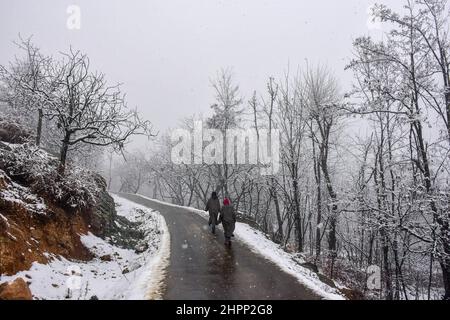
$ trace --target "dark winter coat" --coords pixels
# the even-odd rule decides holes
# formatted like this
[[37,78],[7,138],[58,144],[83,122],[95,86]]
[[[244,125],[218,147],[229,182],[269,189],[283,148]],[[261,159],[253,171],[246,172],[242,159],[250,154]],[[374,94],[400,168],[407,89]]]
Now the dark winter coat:
[[222,222],[226,239],[230,239],[233,233],[235,228],[236,218],[236,214],[234,209],[232,205],[226,205],[221,208],[220,213],[221,213],[219,221]]
[[214,198],[210,198],[207,203],[205,210],[205,211],[209,211],[210,218],[209,221],[210,225],[212,223],[216,224],[217,223],[217,219],[218,213],[219,213],[221,208],[220,206],[220,202],[218,198],[212,199]]

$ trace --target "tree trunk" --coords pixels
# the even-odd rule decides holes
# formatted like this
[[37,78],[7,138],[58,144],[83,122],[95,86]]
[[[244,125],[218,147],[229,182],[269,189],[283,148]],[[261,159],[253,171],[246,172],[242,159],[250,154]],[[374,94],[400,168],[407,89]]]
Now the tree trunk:
[[67,158],[71,134],[68,132],[67,131],[63,140],[62,139],[62,144],[60,154],[60,162],[59,166],[58,171],[60,175],[64,175]]
[[321,252],[321,229],[320,225],[322,222],[322,206],[321,175],[321,171],[320,166],[316,157],[315,147],[315,143],[313,138],[313,151],[314,169],[316,185],[317,198],[316,202],[317,210],[316,233],[316,264],[319,259]]
[[392,287],[392,277],[390,267],[389,254],[389,250],[387,237],[383,228],[380,233],[381,233],[382,243],[383,265],[384,266],[385,286],[385,298],[388,300],[393,300]]
[[283,240],[284,236],[283,227],[283,223],[281,215],[279,202],[278,197],[275,186],[275,181],[273,177],[271,179],[271,183],[270,187],[272,196],[274,201],[276,216],[278,225],[277,238],[280,242],[280,244]]
[[300,211],[299,195],[298,193],[299,191],[297,178],[296,180],[295,178],[293,182],[294,192],[295,216],[296,227],[298,238],[298,250],[299,252],[303,252],[303,238],[302,227]]
[[372,265],[373,263],[373,256],[374,248],[373,250],[374,245],[375,237],[373,232],[371,232],[369,239],[369,246],[368,259],[367,261],[368,265]]
[[158,187],[157,177],[154,182],[153,191],[153,198],[156,199],[157,199],[158,188],[157,185]]
[[36,146],[40,146],[42,133],[43,116],[43,112],[42,109],[38,109],[38,120],[36,134]]
[[450,87],[447,87],[446,90],[445,99],[446,105],[447,123],[447,129],[449,144],[450,142]]
[[331,178],[329,174],[327,163],[326,159],[322,159],[321,166],[324,177],[329,195],[331,199],[332,204],[331,209],[330,226],[329,233],[329,246],[328,248],[334,257],[336,254],[337,244],[336,235],[337,213],[338,209],[337,202],[337,195],[332,185]]
[[446,257],[442,258],[440,262],[441,267],[443,276],[444,290],[445,288],[444,300],[450,300],[450,243],[447,241],[444,245],[444,252],[446,255]]
[[110,191],[112,183],[112,154],[110,154],[109,157],[109,165],[108,176],[109,174],[108,181],[108,191]]
[[142,185],[142,181],[143,177],[142,178],[142,173],[139,168],[138,171],[139,169],[138,178],[136,184],[136,186],[134,190],[134,194],[137,194],[139,191]]

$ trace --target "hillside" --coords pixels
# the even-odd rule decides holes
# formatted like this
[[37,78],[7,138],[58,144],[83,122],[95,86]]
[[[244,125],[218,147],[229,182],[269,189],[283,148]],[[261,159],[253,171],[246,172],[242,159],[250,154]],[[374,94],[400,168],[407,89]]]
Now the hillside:
[[[22,288],[29,287],[34,299],[47,299],[70,298],[74,299],[105,298],[113,298],[113,292],[106,290],[99,277],[108,282],[116,278],[121,280],[119,292],[123,293],[127,283],[125,274],[135,271],[152,262],[151,258],[159,252],[164,222],[157,213],[141,209],[122,203],[117,214],[116,203],[106,190],[106,183],[102,177],[88,170],[69,165],[65,177],[58,175],[56,160],[53,156],[31,144],[23,143],[0,142],[0,285],[0,298],[10,299],[19,298],[22,291],[16,289],[10,290],[4,283],[9,282],[21,278],[27,282],[14,282]],[[78,294],[72,294],[65,284],[68,279],[77,274],[77,270],[82,270],[83,276],[90,275],[84,282],[83,295],[78,287]],[[133,290],[134,298],[143,298],[148,292],[143,292],[140,296]],[[17,138],[9,141],[17,142]]]

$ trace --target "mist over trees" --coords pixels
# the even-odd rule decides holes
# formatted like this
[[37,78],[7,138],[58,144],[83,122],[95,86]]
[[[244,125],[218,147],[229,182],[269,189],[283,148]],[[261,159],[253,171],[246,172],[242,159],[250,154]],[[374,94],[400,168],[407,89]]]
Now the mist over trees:
[[[366,36],[355,39],[347,71],[353,74],[353,87],[348,93],[343,91],[330,66],[306,66],[294,75],[288,70],[282,79],[268,78],[266,87],[254,93],[246,100],[230,70],[222,70],[211,83],[217,100],[212,102],[212,115],[203,121],[204,127],[224,131],[231,128],[280,130],[280,169],[276,175],[262,176],[257,165],[231,165],[225,162],[217,164],[174,165],[169,155],[173,144],[168,134],[161,136],[149,153],[131,153],[126,156],[130,161],[110,166],[111,189],[123,192],[138,192],[176,204],[203,208],[212,190],[230,198],[242,219],[255,225],[288,250],[298,252],[331,277],[360,290],[368,297],[386,299],[423,299],[450,298],[450,187],[449,183],[450,153],[450,80],[448,3],[443,0],[406,1],[404,11],[397,13],[382,5],[375,6],[373,14],[389,29],[380,41]],[[381,268],[381,289],[372,291],[367,286],[368,268],[375,265]],[[196,116],[181,121],[181,127],[192,131]]]

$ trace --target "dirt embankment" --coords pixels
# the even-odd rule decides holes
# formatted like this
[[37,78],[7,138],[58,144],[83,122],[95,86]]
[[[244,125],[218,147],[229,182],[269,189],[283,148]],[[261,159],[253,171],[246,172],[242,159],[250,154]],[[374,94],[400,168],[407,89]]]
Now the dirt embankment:
[[[12,275],[31,268],[33,262],[46,263],[61,256],[69,260],[90,261],[94,256],[81,242],[80,235],[90,232],[102,238],[106,238],[120,246],[132,248],[134,239],[142,238],[132,223],[117,216],[114,201],[106,190],[106,182],[100,175],[80,167],[69,166],[64,176],[58,174],[58,159],[34,145],[32,135],[27,131],[0,118],[0,275]],[[9,298],[14,298],[14,292],[24,292],[15,288],[13,283],[8,287],[2,286],[2,292],[6,290]],[[124,241],[131,237],[133,241]],[[16,287],[21,288],[20,282]]]
[[[85,234],[90,230],[87,221],[88,213],[76,211],[69,213],[47,200],[43,199],[45,205],[38,214],[30,208],[30,198],[26,194],[18,198],[0,197],[0,274],[12,275],[20,271],[29,269],[34,261],[44,263],[48,262],[49,254],[60,255],[70,259],[85,260],[91,259],[91,254],[83,245],[80,240],[79,234]],[[3,175],[0,179],[0,192],[17,187],[7,176]]]

